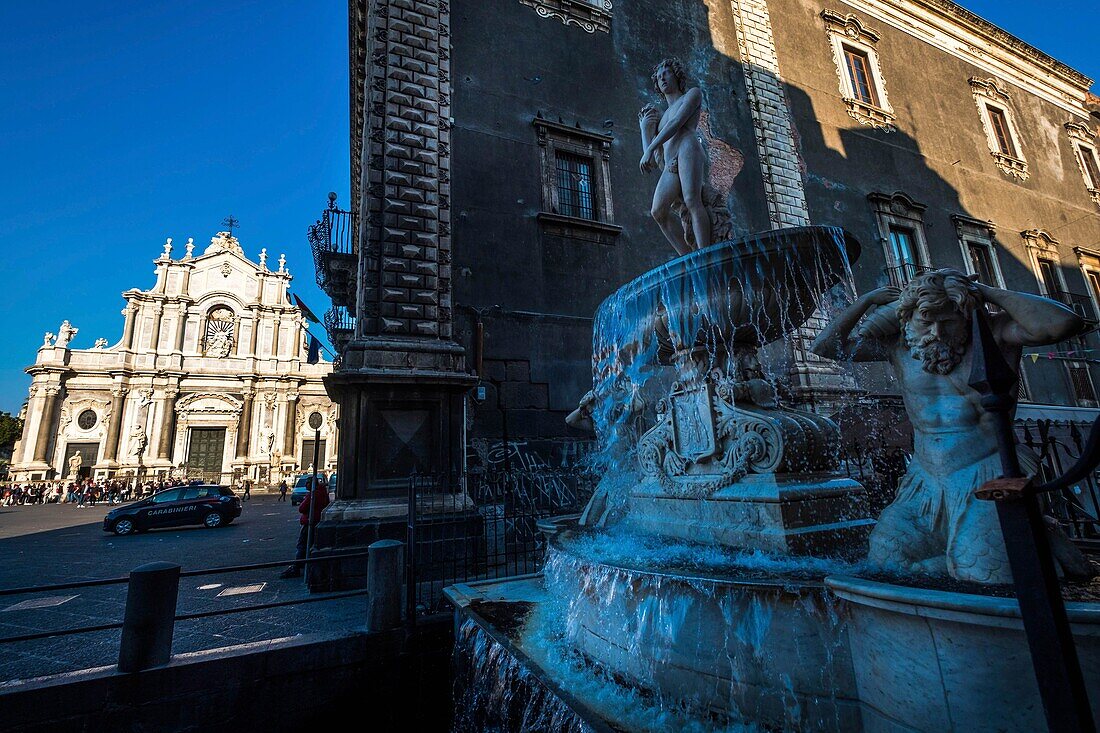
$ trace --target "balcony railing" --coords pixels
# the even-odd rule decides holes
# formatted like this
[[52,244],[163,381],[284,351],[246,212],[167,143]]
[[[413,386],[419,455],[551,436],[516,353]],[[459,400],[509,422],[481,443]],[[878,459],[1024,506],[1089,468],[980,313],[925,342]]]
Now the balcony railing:
[[357,231],[357,221],[353,212],[341,210],[337,207],[335,194],[330,194],[328,207],[317,221],[308,228],[307,237],[313,253],[318,286],[337,301],[342,301],[346,293],[349,274],[355,268],[354,251],[355,236]]
[[356,324],[356,319],[349,309],[343,306],[337,305],[326,312],[323,317],[324,325],[337,353],[341,353],[346,345],[354,336]]
[[1095,303],[1089,295],[1058,290],[1050,293],[1049,297],[1068,306],[1092,325],[1096,325],[1098,321],[1098,316]]
[[912,263],[904,263],[897,266],[883,268],[883,273],[885,274],[890,285],[898,288],[902,288],[911,280],[919,275],[934,269],[929,267]]

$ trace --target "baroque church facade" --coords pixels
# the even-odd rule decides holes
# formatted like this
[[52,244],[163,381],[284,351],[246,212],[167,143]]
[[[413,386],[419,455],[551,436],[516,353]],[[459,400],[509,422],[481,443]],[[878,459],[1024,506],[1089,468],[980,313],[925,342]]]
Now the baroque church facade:
[[171,238],[156,261],[156,282],[149,290],[126,290],[122,339],[113,345],[101,337],[92,348],[72,348],[77,329],[66,320],[56,333],[46,333],[33,365],[25,369],[32,377],[21,440],[15,446],[11,470],[13,480],[44,480],[83,477],[199,478],[233,485],[247,478],[259,484],[275,483],[311,468],[316,446],[320,471],[332,472],[336,465],[337,409],[327,396],[322,380],[333,369],[330,362],[308,364],[308,325],[287,292],[292,279],[283,256],[269,267],[266,248],[253,263],[230,232],[219,232],[200,255],[189,238],[182,255],[173,259]]

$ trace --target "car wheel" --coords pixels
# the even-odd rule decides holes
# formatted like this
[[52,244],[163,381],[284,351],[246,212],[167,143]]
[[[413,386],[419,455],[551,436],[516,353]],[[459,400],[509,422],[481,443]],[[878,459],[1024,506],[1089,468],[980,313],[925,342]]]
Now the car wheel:
[[136,529],[132,520],[123,517],[115,522],[112,529],[116,535],[123,536],[134,533]]
[[221,514],[217,512],[210,512],[204,517],[203,524],[208,528],[216,528],[223,525],[223,519]]

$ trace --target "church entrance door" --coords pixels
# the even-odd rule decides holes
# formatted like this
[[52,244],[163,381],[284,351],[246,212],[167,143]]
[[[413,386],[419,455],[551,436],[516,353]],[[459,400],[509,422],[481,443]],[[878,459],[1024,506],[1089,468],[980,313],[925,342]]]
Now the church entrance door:
[[226,428],[191,428],[188,455],[186,464],[189,478],[200,478],[206,481],[217,483],[221,481]]
[[69,479],[69,460],[78,453],[82,460],[76,475],[81,480],[90,477],[93,465],[98,461],[99,445],[98,441],[89,443],[69,443],[66,447],[65,457],[61,465],[62,474],[60,478]]

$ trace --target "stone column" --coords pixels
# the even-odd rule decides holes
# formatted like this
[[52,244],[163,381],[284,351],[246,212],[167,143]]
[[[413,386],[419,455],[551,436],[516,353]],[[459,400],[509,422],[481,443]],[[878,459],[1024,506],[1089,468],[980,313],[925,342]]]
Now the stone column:
[[118,448],[122,426],[123,409],[128,388],[124,386],[115,386],[111,391],[112,397],[110,419],[107,431],[106,440],[103,456],[104,461],[113,462],[117,460]]
[[253,403],[255,395],[255,391],[250,387],[243,390],[243,404],[240,417],[240,422],[237,435],[236,449],[235,453],[237,459],[247,459],[248,455]]
[[250,341],[249,354],[254,357],[258,356],[257,350],[258,342],[258,336],[260,328],[260,313],[258,308],[252,307],[252,330],[250,336]]
[[242,355],[242,351],[240,341],[240,335],[242,318],[238,313],[234,318],[234,324],[233,339],[231,347],[233,355]]
[[274,320],[273,334],[271,344],[271,358],[277,358],[281,326],[281,317],[277,314]]
[[132,349],[135,327],[136,315],[138,310],[134,305],[130,304],[121,312],[125,315],[125,322],[123,338],[122,342],[125,349]]
[[158,445],[157,458],[166,460],[170,459],[171,448],[174,442],[176,421],[175,405],[179,392],[175,389],[169,389],[162,400],[162,426]]
[[174,350],[176,352],[182,353],[183,349],[186,329],[186,325],[188,318],[188,305],[181,303],[179,308]]
[[40,387],[44,395],[42,410],[36,438],[33,460],[42,463],[46,462],[50,439],[55,429],[54,415],[60,388],[52,385]]
[[158,303],[155,307],[154,312],[152,335],[150,347],[155,353],[158,349],[159,341],[160,337],[164,307],[162,303]]
[[295,436],[298,394],[288,394],[286,405],[286,411],[284,423],[284,448],[283,450],[284,458],[291,458],[295,456],[296,450],[296,434]]

